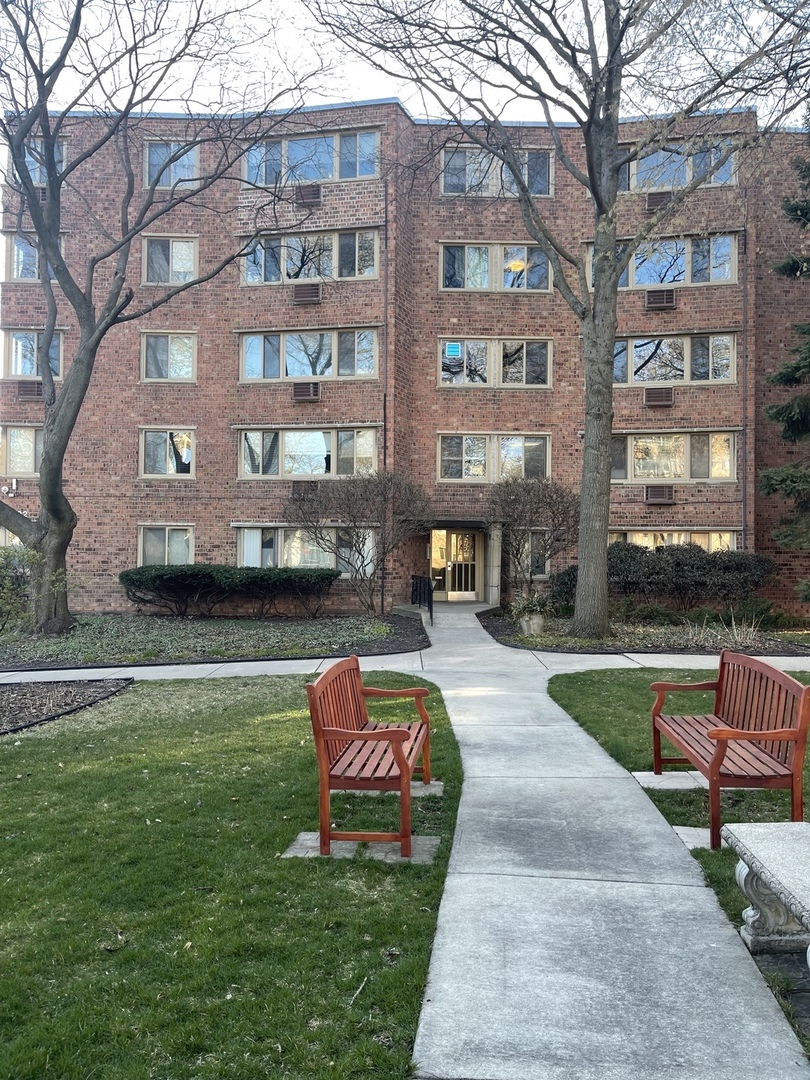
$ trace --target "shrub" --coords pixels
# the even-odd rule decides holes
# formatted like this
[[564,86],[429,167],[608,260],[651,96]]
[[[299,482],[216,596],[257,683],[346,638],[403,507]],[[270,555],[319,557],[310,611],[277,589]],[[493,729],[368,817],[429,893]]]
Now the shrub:
[[20,626],[26,622],[29,614],[30,588],[30,567],[40,558],[36,553],[18,545],[0,548],[0,631]]
[[307,614],[314,616],[320,613],[325,597],[340,574],[338,570],[307,568],[271,568],[237,567],[215,564],[190,564],[179,566],[145,566],[123,571],[118,575],[129,600],[136,604],[161,608],[177,616],[195,615],[210,616],[216,606],[235,595],[245,596],[254,602],[254,612],[265,618],[275,607],[277,600],[283,597],[292,598]]
[[578,566],[574,565],[549,576],[549,598],[555,609],[568,608],[572,607],[574,603],[577,580]]
[[634,597],[649,595],[651,572],[650,563],[655,554],[643,546],[622,542],[615,542],[608,547],[607,564],[608,585],[611,593]]

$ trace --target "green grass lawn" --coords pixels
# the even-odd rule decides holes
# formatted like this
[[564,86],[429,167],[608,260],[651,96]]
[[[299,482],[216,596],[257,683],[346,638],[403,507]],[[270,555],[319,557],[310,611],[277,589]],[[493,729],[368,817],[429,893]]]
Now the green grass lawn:
[[[440,695],[431,687],[433,773],[445,782],[445,797],[414,800],[414,832],[443,837],[438,860],[430,867],[351,860],[279,858],[300,830],[317,830],[317,773],[302,676],[140,683],[122,695],[74,716],[0,740],[0,926],[0,1080],[254,1080],[259,1077],[323,1080],[407,1077],[460,791],[460,761]],[[396,829],[399,799],[332,796],[332,818],[350,827]],[[411,676],[374,673],[373,683],[385,686],[432,685]],[[376,702],[375,718],[403,719],[409,702]]]

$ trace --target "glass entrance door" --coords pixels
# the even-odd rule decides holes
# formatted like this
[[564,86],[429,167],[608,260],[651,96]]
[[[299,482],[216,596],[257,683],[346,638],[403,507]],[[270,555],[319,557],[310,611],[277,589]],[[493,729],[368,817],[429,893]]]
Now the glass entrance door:
[[438,600],[477,600],[478,577],[477,570],[477,553],[480,534],[473,531],[451,530],[442,530],[438,529],[431,532],[431,575],[434,585],[434,597]]

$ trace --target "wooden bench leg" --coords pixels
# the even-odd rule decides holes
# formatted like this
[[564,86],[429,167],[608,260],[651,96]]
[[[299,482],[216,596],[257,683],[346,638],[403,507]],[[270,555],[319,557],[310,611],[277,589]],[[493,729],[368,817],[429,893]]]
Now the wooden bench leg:
[[400,789],[401,809],[400,837],[401,847],[401,857],[406,858],[411,857],[412,851],[411,799],[410,776],[405,775]]
[[327,784],[321,783],[319,795],[319,816],[320,850],[321,855],[331,855],[331,823],[330,800],[330,790]]
[[662,775],[662,768],[661,737],[660,732],[653,721],[653,745],[654,775]]
[[803,821],[803,797],[802,782],[803,778],[800,774],[798,777],[794,776],[791,790],[792,812],[792,821]]
[[720,830],[721,826],[720,803],[720,789],[718,784],[710,779],[709,794],[710,826],[710,847],[715,850],[721,848],[721,841]]

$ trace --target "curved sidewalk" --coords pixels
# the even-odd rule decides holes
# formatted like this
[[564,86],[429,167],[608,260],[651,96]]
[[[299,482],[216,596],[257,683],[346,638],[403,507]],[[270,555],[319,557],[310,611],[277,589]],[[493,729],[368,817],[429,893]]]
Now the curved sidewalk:
[[[363,669],[390,668],[422,674],[440,685],[461,750],[465,780],[414,1051],[417,1080],[752,1080],[810,1080],[810,1067],[792,1030],[735,930],[729,924],[691,855],[636,782],[547,696],[547,681],[554,672],[643,666],[714,667],[716,657],[530,654],[499,645],[484,632],[474,614],[484,605],[441,605],[429,633],[433,647],[421,653],[362,658]],[[314,671],[331,662],[307,660],[49,672],[2,672],[0,683],[35,678],[86,678],[126,674],[152,679]],[[777,660],[785,668],[807,668],[808,658]]]

